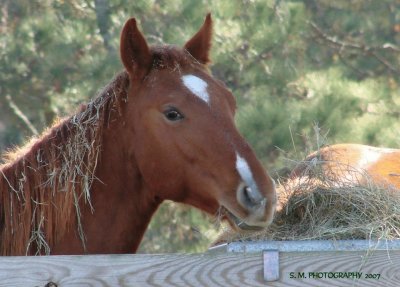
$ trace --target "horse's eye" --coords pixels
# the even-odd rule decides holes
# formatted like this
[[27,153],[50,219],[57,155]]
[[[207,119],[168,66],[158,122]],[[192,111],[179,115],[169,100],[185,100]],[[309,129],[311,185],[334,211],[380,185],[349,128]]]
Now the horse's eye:
[[165,117],[170,121],[177,121],[182,119],[185,117],[175,108],[168,108],[164,113]]

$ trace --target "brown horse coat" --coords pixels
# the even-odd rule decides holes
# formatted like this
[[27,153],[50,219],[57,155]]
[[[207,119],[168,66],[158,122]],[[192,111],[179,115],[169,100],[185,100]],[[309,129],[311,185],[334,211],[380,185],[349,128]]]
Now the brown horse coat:
[[365,184],[366,179],[376,184],[385,185],[400,189],[400,150],[396,149],[381,148],[358,144],[337,144],[325,147],[309,155],[304,162],[298,165],[293,171],[291,175],[292,178],[302,175],[310,164],[314,161],[318,162],[325,175],[331,178],[339,181],[357,184]]
[[265,171],[252,150],[236,129],[234,119],[236,104],[233,96],[220,81],[214,79],[208,69],[212,22],[209,14],[201,28],[182,48],[171,46],[149,46],[137,26],[135,18],[128,20],[121,33],[120,54],[125,68],[98,96],[74,115],[60,121],[22,148],[9,154],[0,169],[0,252],[4,255],[45,254],[122,253],[135,252],[153,214],[163,200],[167,199],[189,204],[212,214],[223,212],[233,224],[243,228],[252,227],[263,228],[272,221],[276,202],[274,183]]

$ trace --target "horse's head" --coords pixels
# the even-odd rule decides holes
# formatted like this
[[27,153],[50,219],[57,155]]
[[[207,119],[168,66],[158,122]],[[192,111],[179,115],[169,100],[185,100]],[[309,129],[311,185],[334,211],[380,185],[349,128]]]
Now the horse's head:
[[236,106],[235,99],[223,83],[213,78],[207,68],[212,26],[211,18],[209,14],[201,28],[182,48],[167,45],[150,47],[137,27],[135,19],[130,19],[125,25],[121,35],[121,58],[129,77],[130,84],[123,117],[126,124],[126,134],[131,140],[130,154],[136,163],[146,192],[157,200],[168,199],[189,204],[214,214],[221,208],[226,210],[229,218],[240,227],[266,227],[272,220],[276,202],[274,182],[266,172],[248,144],[240,134],[235,126],[234,118]]

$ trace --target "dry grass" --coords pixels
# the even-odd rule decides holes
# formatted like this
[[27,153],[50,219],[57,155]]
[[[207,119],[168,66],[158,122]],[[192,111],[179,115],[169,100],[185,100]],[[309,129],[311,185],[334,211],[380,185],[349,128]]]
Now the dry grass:
[[282,182],[278,188],[279,206],[273,223],[267,230],[260,232],[235,232],[229,229],[224,231],[217,242],[223,241],[246,240],[296,240],[319,239],[375,239],[375,240],[400,238],[400,191],[388,186],[378,185],[371,181],[367,174],[360,170],[356,170],[338,163],[329,162],[338,170],[345,168],[347,172],[346,178],[335,178],[335,174],[328,173],[322,169],[323,161],[315,161],[302,163],[307,165],[302,176]]
[[79,235],[84,249],[86,240],[82,224],[82,208],[89,208],[93,213],[93,207],[91,203],[91,186],[97,180],[95,173],[101,155],[103,130],[109,123],[119,115],[120,107],[127,81],[125,74],[121,74],[94,99],[73,116],[64,120],[60,120],[40,136],[34,138],[24,146],[4,155],[3,162],[0,166],[0,185],[2,205],[0,211],[4,224],[3,230],[0,234],[0,250],[2,255],[19,254],[50,254],[50,248],[68,229],[76,227],[76,231]]
[[[81,222],[81,202],[87,203],[93,211],[90,199],[90,188],[95,179],[94,175],[100,153],[100,139],[102,125],[98,124],[98,115],[104,104],[103,98],[99,98],[89,103],[86,109],[66,120],[60,120],[51,128],[46,131],[39,137],[32,138],[26,145],[9,152],[4,156],[6,163],[0,167],[0,171],[9,188],[15,193],[17,201],[14,201],[14,196],[10,198],[10,204],[21,210],[18,214],[27,212],[32,213],[29,227],[30,238],[25,250],[28,255],[30,248],[37,250],[36,254],[50,254],[50,243],[47,237],[56,230],[50,222],[55,219],[54,225],[60,228],[73,209],[75,209],[77,224],[77,231],[85,248],[85,237]],[[13,183],[5,175],[1,169],[15,164],[14,174],[18,180]],[[61,142],[57,141],[54,130],[59,130],[68,125],[68,131]],[[18,227],[21,223],[20,219],[15,218],[16,222],[11,220],[11,228],[18,233],[17,229],[25,229],[25,226]],[[49,205],[55,205],[58,210],[57,214],[50,210]],[[26,205],[29,197],[31,201],[29,210],[20,206]],[[71,198],[69,206],[65,206],[68,197]],[[31,190],[28,196],[27,190]],[[20,165],[14,163],[19,161]]]

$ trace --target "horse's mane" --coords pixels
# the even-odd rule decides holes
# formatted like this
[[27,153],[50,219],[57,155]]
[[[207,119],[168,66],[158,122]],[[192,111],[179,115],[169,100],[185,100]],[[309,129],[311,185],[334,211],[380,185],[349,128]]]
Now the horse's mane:
[[[125,72],[121,72],[100,92],[98,96],[74,115],[68,118],[59,120],[39,137],[31,139],[26,145],[5,154],[0,169],[0,251],[2,255],[50,254],[50,247],[62,237],[68,229],[77,227],[84,249],[85,247],[85,238],[81,222],[81,208],[85,204],[91,207],[90,189],[95,177],[96,167],[100,158],[103,130],[120,115],[123,103],[127,101],[127,91],[129,84],[129,75]],[[206,70],[206,67],[200,64],[186,51],[173,46],[165,45],[152,47],[153,63],[152,70],[166,69],[179,72],[183,66],[195,66]]]
[[59,120],[39,137],[31,139],[26,145],[5,154],[0,170],[0,251],[2,255],[46,254],[50,254],[50,246],[68,230],[77,224],[79,234],[84,245],[85,242],[80,213],[82,204],[88,204],[91,208],[90,195],[90,188],[95,178],[95,172],[101,150],[102,136],[103,129],[120,113],[121,102],[126,100],[126,92],[129,81],[127,73],[123,72],[115,77],[112,82],[103,89],[96,98],[86,105],[81,107],[80,111],[68,118]]

